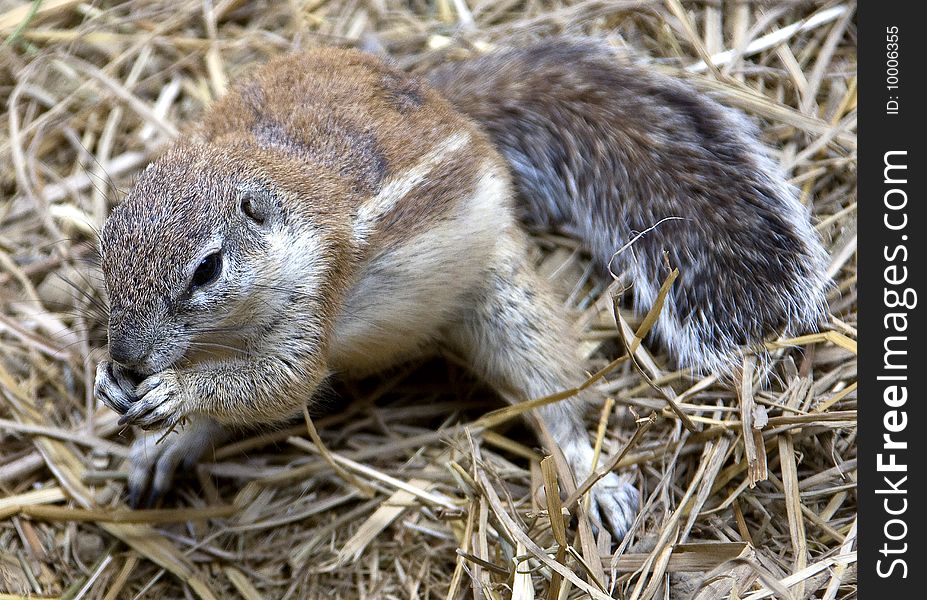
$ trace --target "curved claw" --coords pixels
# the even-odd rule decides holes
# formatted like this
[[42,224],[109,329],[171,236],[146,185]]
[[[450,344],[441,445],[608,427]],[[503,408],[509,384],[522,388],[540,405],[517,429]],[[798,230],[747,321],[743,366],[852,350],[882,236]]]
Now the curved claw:
[[150,376],[140,383],[134,391],[138,398],[119,420],[120,425],[132,424],[147,430],[158,429],[172,426],[178,423],[184,415],[179,385],[175,374],[170,371],[164,371]]
[[120,414],[126,414],[137,401],[138,397],[135,393],[135,386],[121,367],[111,361],[101,361],[97,367],[94,385],[94,395],[107,406]]

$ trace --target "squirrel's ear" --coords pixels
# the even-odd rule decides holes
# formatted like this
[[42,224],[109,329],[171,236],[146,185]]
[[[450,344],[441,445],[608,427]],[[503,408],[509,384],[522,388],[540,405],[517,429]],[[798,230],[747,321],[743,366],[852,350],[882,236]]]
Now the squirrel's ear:
[[240,212],[247,218],[260,225],[264,225],[271,221],[276,209],[277,203],[274,193],[260,185],[248,185],[239,187],[238,205]]

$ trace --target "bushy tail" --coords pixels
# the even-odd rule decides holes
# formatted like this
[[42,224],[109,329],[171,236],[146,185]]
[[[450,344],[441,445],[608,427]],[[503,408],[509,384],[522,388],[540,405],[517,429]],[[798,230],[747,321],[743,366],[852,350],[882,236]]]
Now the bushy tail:
[[[672,266],[681,271],[655,329],[681,364],[707,370],[726,371],[742,346],[758,344],[769,334],[813,327],[825,312],[826,254],[804,208],[768,156],[752,124],[740,112],[724,107],[685,83],[632,64],[601,43],[570,40],[547,41],[543,44],[492,53],[480,58],[443,67],[430,74],[433,85],[460,110],[483,125],[510,163],[528,219],[537,224],[562,227],[579,235],[598,261],[632,276],[636,303],[648,308]],[[646,232],[617,256],[616,251],[642,232]]]

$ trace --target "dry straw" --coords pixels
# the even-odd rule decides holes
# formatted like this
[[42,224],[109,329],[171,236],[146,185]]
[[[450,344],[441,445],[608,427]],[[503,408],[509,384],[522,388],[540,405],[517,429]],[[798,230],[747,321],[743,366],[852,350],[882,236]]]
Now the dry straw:
[[[288,2],[153,0],[120,3],[89,0],[0,1],[0,91],[4,113],[0,144],[0,599],[15,598],[551,598],[850,598],[856,596],[856,79],[854,3],[821,1],[535,0],[295,0]],[[124,505],[126,457],[131,437],[91,396],[92,371],[104,338],[100,278],[91,265],[93,233],[148,159],[253,63],[293,48],[324,44],[381,48],[413,72],[510,41],[561,34],[600,36],[754,116],[811,211],[831,254],[831,314],[821,333],[769,343],[772,361],[747,360],[735,385],[672,370],[656,344],[642,340],[652,321],[619,310],[571,240],[554,232],[536,232],[540,270],[551,276],[582,335],[583,366],[600,404],[588,407],[589,437],[601,453],[597,465],[631,473],[642,491],[642,511],[628,539],[618,545],[591,527],[581,494],[593,480],[573,482],[558,452],[548,459],[518,418],[527,406],[499,410],[499,400],[468,377],[452,358],[411,366],[365,381],[340,385],[305,421],[229,443],[184,480],[161,509],[133,512]]]

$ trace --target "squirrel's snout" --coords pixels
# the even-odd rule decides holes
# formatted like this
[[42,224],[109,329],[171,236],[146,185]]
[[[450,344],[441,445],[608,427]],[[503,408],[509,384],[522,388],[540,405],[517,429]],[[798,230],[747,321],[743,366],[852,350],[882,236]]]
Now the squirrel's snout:
[[126,339],[114,339],[110,338],[109,350],[112,360],[121,365],[132,370],[136,370],[144,363],[148,356],[150,349]]

